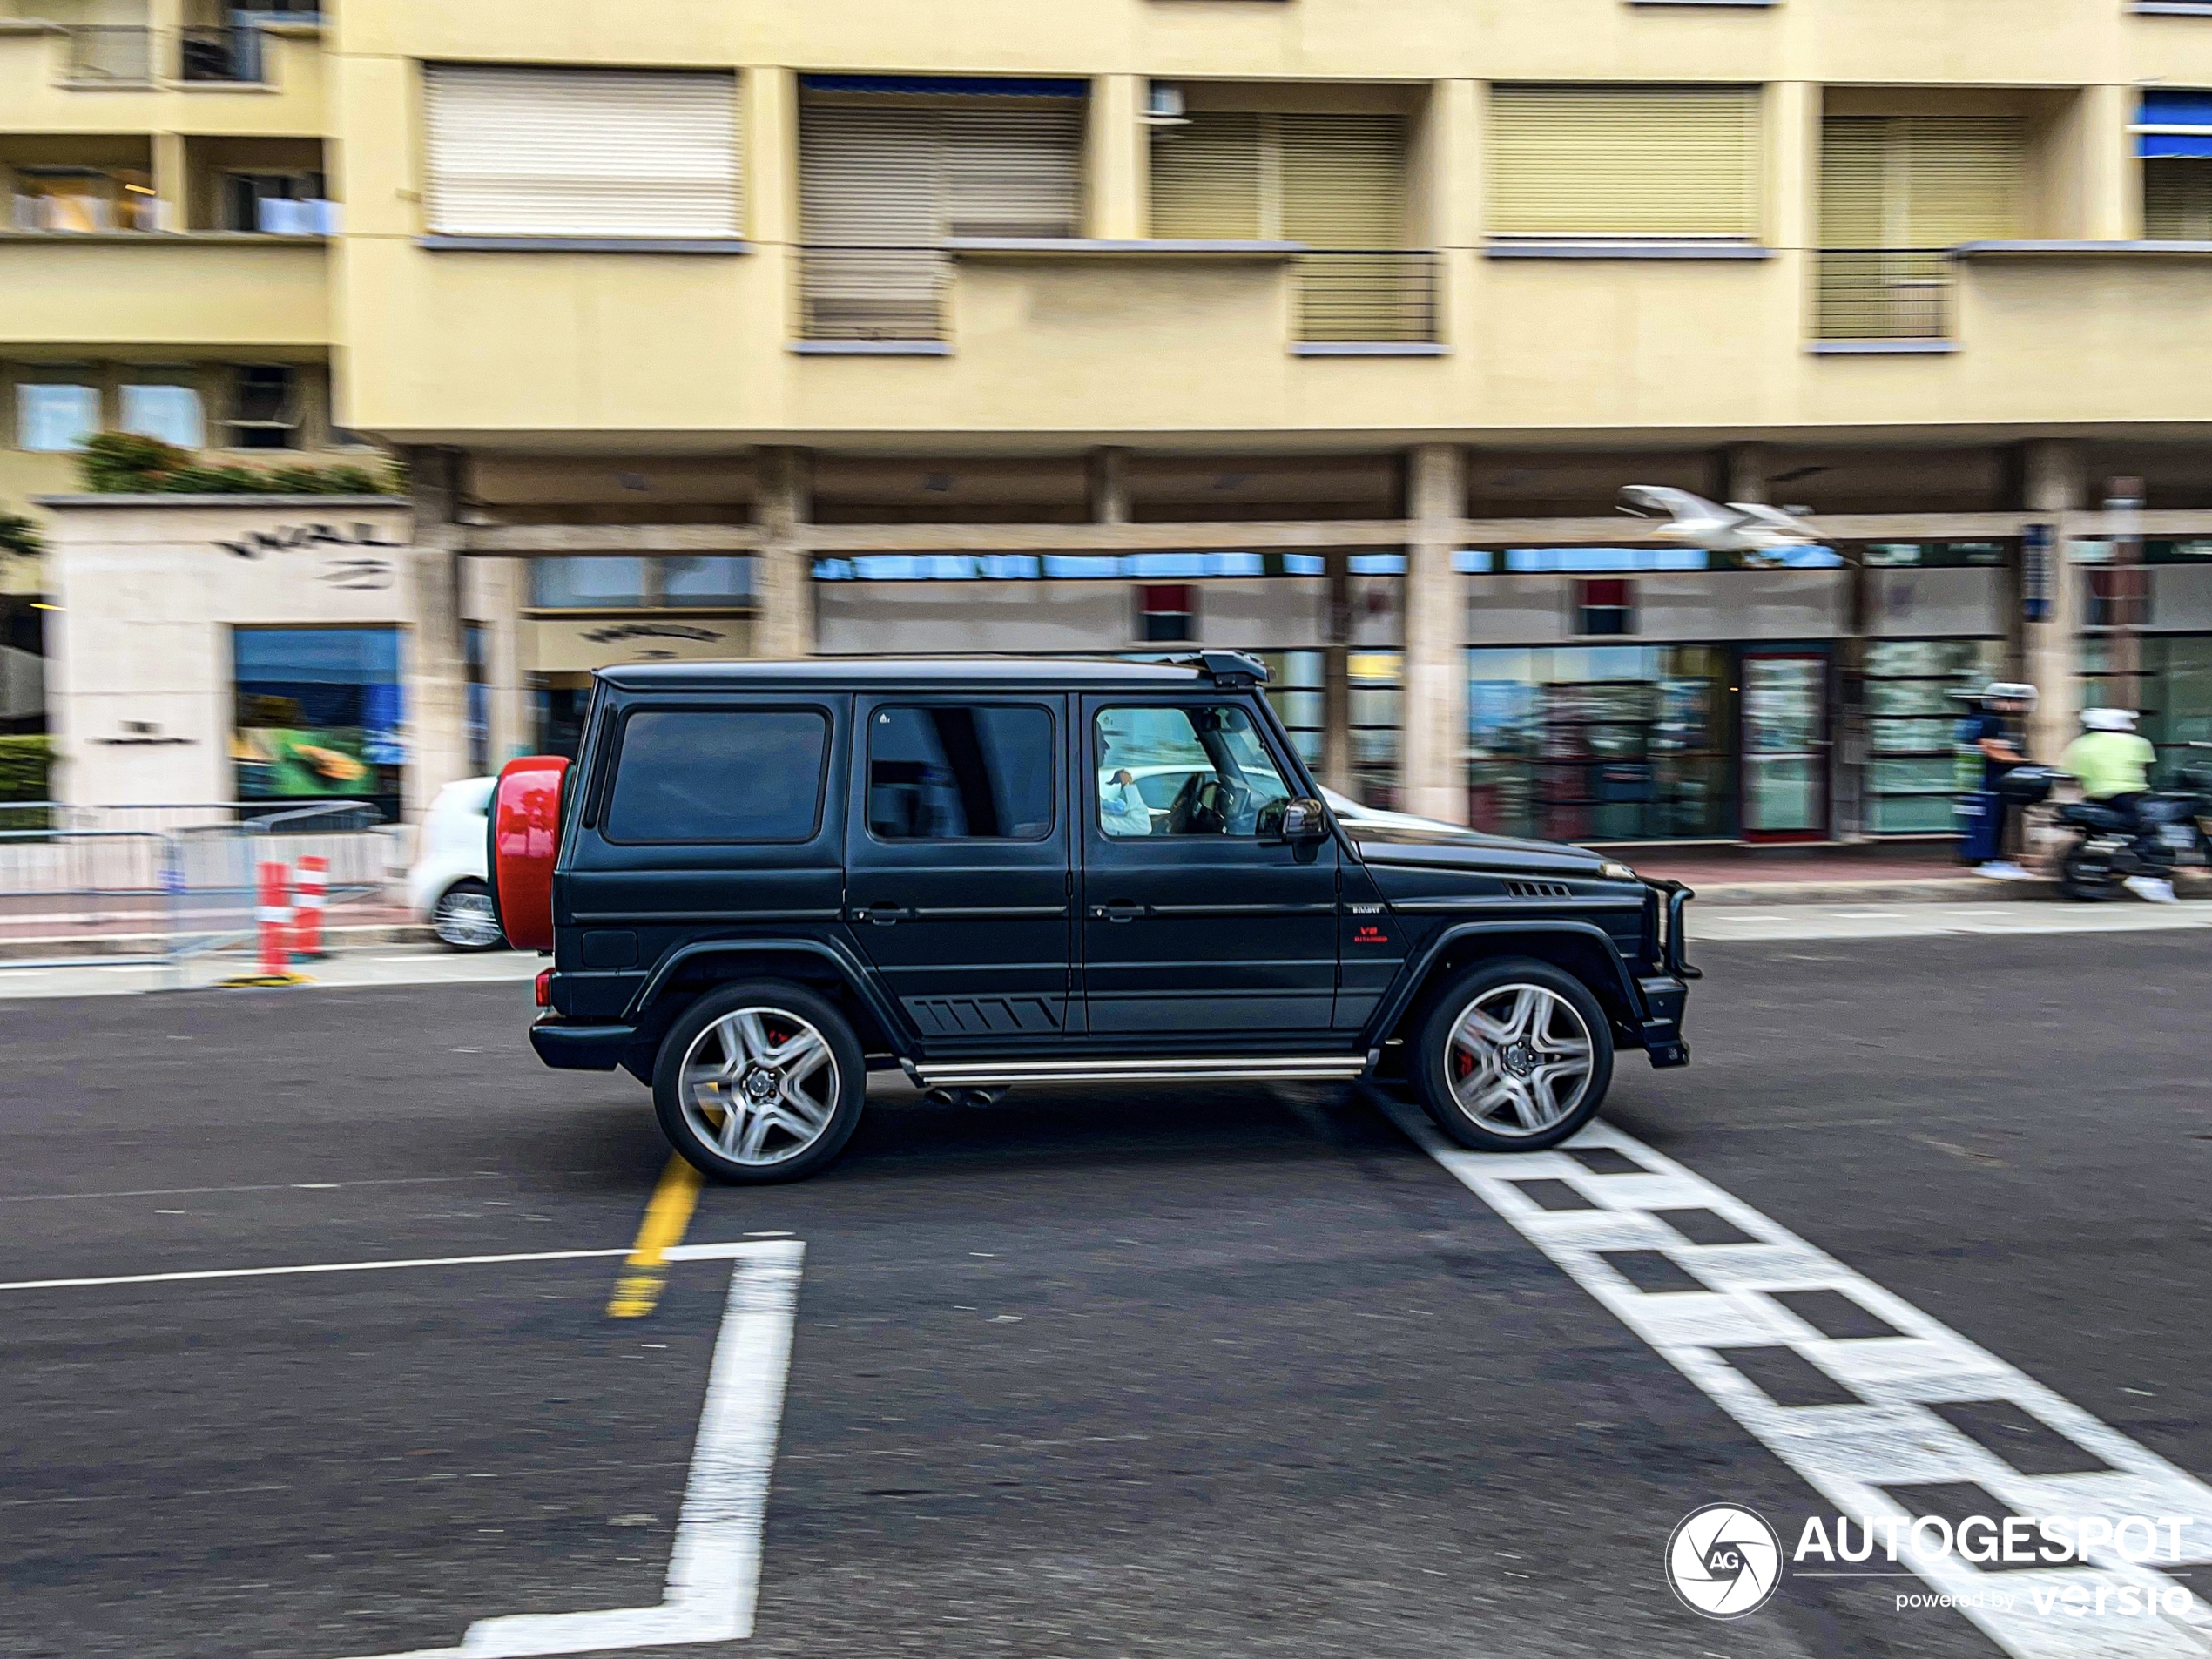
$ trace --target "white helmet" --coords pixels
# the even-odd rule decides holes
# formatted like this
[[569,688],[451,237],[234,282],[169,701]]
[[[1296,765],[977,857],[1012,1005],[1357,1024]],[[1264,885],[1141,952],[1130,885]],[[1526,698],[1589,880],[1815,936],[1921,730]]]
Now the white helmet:
[[1985,685],[1981,696],[1985,703],[2016,702],[2031,710],[2036,706],[2038,697],[2037,689],[2032,684],[1993,681]]
[[2114,708],[2090,708],[2083,711],[2080,718],[2083,725],[2090,731],[2109,732],[2131,732],[2134,730],[2138,716],[2134,711]]

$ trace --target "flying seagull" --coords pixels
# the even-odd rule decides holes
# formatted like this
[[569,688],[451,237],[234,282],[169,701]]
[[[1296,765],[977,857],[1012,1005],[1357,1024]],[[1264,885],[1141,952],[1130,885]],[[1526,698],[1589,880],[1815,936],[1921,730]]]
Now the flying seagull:
[[1620,489],[1620,509],[1639,516],[1664,516],[1669,521],[1656,529],[1656,536],[1718,553],[1738,553],[1755,556],[1775,553],[1788,548],[1817,544],[1818,539],[1800,515],[1808,509],[1739,502],[1721,505],[1679,488],[1632,483]]

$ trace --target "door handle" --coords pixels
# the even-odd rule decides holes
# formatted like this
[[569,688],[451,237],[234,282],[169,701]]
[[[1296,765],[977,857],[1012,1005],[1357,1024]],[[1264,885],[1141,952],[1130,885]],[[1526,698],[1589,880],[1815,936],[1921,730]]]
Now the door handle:
[[894,903],[860,907],[855,913],[855,921],[864,921],[882,926],[892,926],[903,920],[909,921],[916,919],[918,912]]
[[1143,907],[1125,900],[1093,907],[1093,917],[1113,922],[1121,923],[1134,921],[1143,914]]

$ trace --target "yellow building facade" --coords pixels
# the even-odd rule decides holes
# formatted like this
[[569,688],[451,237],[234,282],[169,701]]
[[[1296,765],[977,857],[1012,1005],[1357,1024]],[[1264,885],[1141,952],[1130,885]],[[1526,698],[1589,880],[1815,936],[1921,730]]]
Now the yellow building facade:
[[[1036,650],[1123,655],[1200,644],[1267,654],[1287,718],[1328,780],[1351,793],[1496,828],[1602,840],[1846,839],[1947,829],[1957,692],[1995,676],[2041,687],[2036,745],[2054,754],[2086,698],[2140,704],[2163,745],[2212,732],[2212,7],[2188,0],[2020,0],[1997,9],[1889,0],[970,0],[925,9],[868,0],[681,0],[629,10],[569,0],[334,0],[332,12],[192,9],[197,0],[15,0],[0,25],[0,159],[14,169],[17,228],[0,238],[0,375],[9,381],[0,503],[69,487],[56,435],[89,406],[44,388],[91,364],[100,425],[190,401],[147,392],[150,365],[193,388],[211,446],[272,439],[236,411],[290,395],[287,443],[320,450],[362,435],[410,456],[416,489],[407,663],[408,798],[498,755],[567,738],[589,667],[638,655]],[[1804,508],[1823,545],[1774,559],[1698,554],[1614,511],[1622,485]]]

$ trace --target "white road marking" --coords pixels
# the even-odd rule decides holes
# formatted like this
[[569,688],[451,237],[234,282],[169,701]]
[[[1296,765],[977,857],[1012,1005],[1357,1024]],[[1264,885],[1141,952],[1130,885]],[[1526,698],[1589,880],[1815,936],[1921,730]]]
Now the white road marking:
[[734,1265],[661,1604],[657,1607],[556,1615],[506,1615],[472,1623],[457,1647],[378,1656],[375,1659],[507,1659],[732,1641],[751,1635],[757,1602],[765,1514],[791,1353],[804,1244],[782,1241],[680,1246],[664,1252],[671,1261],[732,1259]]
[[0,1283],[0,1291],[10,1291],[370,1271],[449,1266],[518,1263],[627,1256],[629,1248],[616,1248],[382,1260],[20,1281]]
[[[1450,1143],[1414,1106],[1387,1100],[1384,1108],[1408,1136],[1829,1501],[1833,1515],[1905,1520],[1917,1512],[1885,1488],[1971,1481],[2019,1516],[2185,1516],[2176,1566],[2212,1564],[2212,1489],[1682,1165],[1610,1125],[1594,1123],[1568,1143],[1576,1151],[1608,1150],[1640,1166],[1635,1172],[1595,1173],[1565,1150],[1485,1155]],[[1900,1535],[1898,1557],[2004,1649],[2021,1659],[2201,1659],[2212,1650],[2212,1612],[2193,1595],[2188,1613],[2174,1616],[2068,1616],[2061,1605],[2039,1614],[2033,1598],[2107,1584],[2142,1591],[2171,1588],[2176,1580],[2103,1549],[2087,1566],[2018,1568],[1983,1574],[1955,1554],[1919,1551]],[[1931,1408],[1939,1403],[2005,1401],[2107,1465],[2094,1473],[2031,1475],[2014,1468]],[[1856,1404],[1781,1406],[1721,1356],[1720,1349],[1788,1347],[1858,1398]],[[1838,1292],[1893,1329],[1893,1337],[1828,1338],[1770,1293]],[[1613,1251],[1659,1252],[1707,1288],[1641,1291],[1603,1257]],[[1694,1244],[1654,1212],[1708,1211],[1750,1237],[1731,1244]],[[1595,1208],[1546,1209],[1516,1182],[1564,1183]],[[1977,1595],[2010,1595],[2011,1607],[1973,1605]],[[1802,1516],[1783,1522],[1785,1548],[1794,1548]]]

